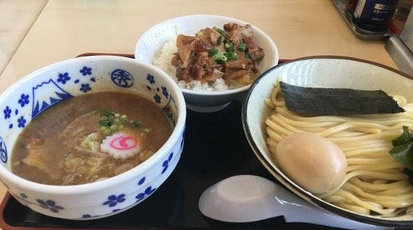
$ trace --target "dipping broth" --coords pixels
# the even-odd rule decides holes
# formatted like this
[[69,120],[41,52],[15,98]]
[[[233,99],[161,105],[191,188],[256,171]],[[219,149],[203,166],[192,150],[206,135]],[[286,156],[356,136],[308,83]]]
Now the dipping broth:
[[105,179],[122,173],[138,165],[147,159],[163,145],[172,133],[172,126],[165,114],[156,104],[141,96],[129,93],[119,92],[98,92],[78,96],[59,103],[40,114],[27,125],[17,139],[12,154],[12,172],[19,176],[28,180],[44,184],[57,185],[70,185],[83,184]]

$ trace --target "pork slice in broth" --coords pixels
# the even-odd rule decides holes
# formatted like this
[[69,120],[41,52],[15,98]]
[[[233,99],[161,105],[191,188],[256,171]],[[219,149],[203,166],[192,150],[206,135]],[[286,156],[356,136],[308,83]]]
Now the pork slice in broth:
[[[56,144],[57,140],[53,138],[48,139],[44,139],[32,138],[30,143],[27,145],[28,151],[28,156],[21,161],[25,164],[34,167],[42,171],[49,176],[54,179],[59,179],[62,175],[62,171],[60,165],[59,154],[57,154]],[[66,148],[62,148],[58,150],[63,152]]]

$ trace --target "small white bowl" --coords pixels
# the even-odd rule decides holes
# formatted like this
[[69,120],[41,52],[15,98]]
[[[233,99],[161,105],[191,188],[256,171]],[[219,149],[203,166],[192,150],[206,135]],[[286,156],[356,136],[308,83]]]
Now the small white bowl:
[[366,90],[382,90],[391,95],[403,95],[408,101],[413,102],[413,95],[412,93],[413,81],[412,77],[395,69],[371,62],[354,58],[331,56],[317,56],[315,57],[304,57],[280,64],[264,73],[253,83],[249,92],[242,110],[242,121],[245,134],[249,143],[257,157],[270,173],[287,188],[297,195],[311,203],[341,216],[357,221],[378,226],[395,227],[413,227],[413,217],[410,215],[402,215],[398,217],[381,217],[377,216],[360,214],[337,206],[327,202],[301,187],[286,176],[273,159],[267,144],[267,136],[265,121],[273,111],[263,101],[271,97],[277,78],[289,84],[305,87],[315,87],[348,88]]
[[[0,179],[7,188],[11,195],[24,205],[39,213],[58,218],[76,220],[85,220],[102,218],[122,212],[137,205],[154,193],[170,175],[179,161],[183,148],[186,113],[185,101],[182,93],[175,83],[168,75],[151,65],[128,58],[112,56],[93,56],[75,58],[55,63],[40,69],[28,75],[17,82],[0,95],[0,110],[2,114],[0,118]],[[156,104],[164,111],[174,127],[171,135],[163,146],[147,160],[130,170],[111,178],[86,184],[67,186],[48,185],[32,182],[17,176],[10,171],[13,145],[25,126],[31,122],[32,118],[57,102],[73,97],[99,91],[118,91],[134,93],[145,97]],[[39,111],[36,105],[43,105]]]
[[[191,36],[195,35],[198,31],[207,27],[211,28],[215,26],[221,28],[225,23],[233,22],[241,25],[245,25],[249,23],[240,20],[228,17],[215,15],[190,15],[170,19],[153,26],[140,37],[135,47],[135,60],[153,64],[153,59],[156,54],[163,46],[165,42],[175,37],[179,34],[183,34]],[[200,112],[214,112],[226,107],[231,101],[237,98],[242,98],[250,85],[230,90],[208,92],[185,89],[181,88],[189,109]],[[278,50],[272,39],[264,32],[260,29],[252,25],[254,32],[254,38],[260,46],[264,50],[265,56],[258,66],[260,73],[278,64],[279,58]]]

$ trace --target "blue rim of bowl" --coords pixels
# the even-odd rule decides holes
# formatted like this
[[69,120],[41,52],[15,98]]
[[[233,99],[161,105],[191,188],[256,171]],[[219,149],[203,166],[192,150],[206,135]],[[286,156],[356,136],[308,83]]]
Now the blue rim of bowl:
[[406,227],[410,228],[413,227],[413,220],[400,220],[382,219],[371,216],[359,214],[350,211],[339,207],[324,201],[308,192],[301,192],[306,190],[304,190],[296,184],[291,182],[282,175],[278,173],[268,161],[255,143],[251,134],[249,131],[250,128],[246,121],[248,120],[247,110],[249,99],[254,88],[264,77],[275,69],[280,68],[290,63],[303,61],[313,59],[327,59],[344,60],[360,62],[380,67],[394,72],[413,81],[413,77],[401,71],[391,67],[375,62],[358,58],[345,56],[333,55],[318,55],[316,56],[307,56],[289,60],[281,63],[269,69],[262,74],[252,83],[249,91],[247,94],[246,99],[242,107],[241,113],[243,130],[249,144],[256,156],[263,165],[273,176],[293,193],[298,196],[324,209],[340,216],[364,223],[386,227]]

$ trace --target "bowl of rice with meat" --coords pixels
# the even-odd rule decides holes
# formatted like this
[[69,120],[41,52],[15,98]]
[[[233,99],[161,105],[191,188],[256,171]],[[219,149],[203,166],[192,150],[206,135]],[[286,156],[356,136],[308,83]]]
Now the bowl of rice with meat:
[[261,74],[270,68],[278,64],[279,59],[278,50],[273,40],[265,33],[255,26],[243,21],[233,18],[215,15],[190,15],[170,19],[162,22],[152,27],[140,37],[135,47],[135,59],[152,64],[161,69],[174,79],[183,92],[188,108],[198,112],[213,112],[223,109],[234,100],[242,100],[254,80]]

